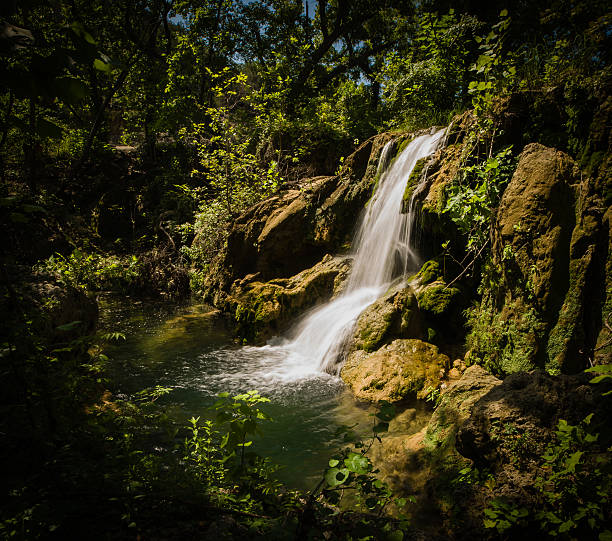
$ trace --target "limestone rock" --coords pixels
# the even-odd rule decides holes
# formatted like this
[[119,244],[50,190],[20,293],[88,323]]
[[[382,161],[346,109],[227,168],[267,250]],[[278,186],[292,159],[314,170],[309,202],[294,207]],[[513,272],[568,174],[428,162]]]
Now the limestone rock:
[[288,279],[277,279],[266,282],[258,281],[258,275],[251,275],[233,285],[226,302],[225,310],[230,313],[236,324],[238,335],[256,342],[260,342],[273,335],[278,333],[299,314],[316,304],[327,300],[340,290],[350,268],[350,258],[343,257],[334,258],[327,254],[318,264]]
[[469,418],[472,409],[479,399],[502,382],[478,366],[473,366],[466,369],[462,378],[449,384],[443,391],[440,403],[428,420],[409,409],[391,422],[389,434],[382,438],[382,445],[373,447],[373,463],[381,470],[386,482],[390,483],[394,491],[404,494],[411,494],[422,491],[433,471],[440,472],[436,468],[447,459],[456,460],[458,456],[455,450],[455,437],[462,424]]
[[417,302],[414,293],[410,287],[406,287],[399,289],[393,290],[367,308],[357,321],[351,348],[371,352],[381,347],[384,343],[397,338],[413,338],[421,336],[420,325]]
[[[593,377],[587,374],[572,376],[553,376],[539,370],[529,373],[522,372],[508,376],[501,385],[494,388],[475,404],[469,417],[458,431],[456,448],[462,455],[483,465],[505,467],[509,464],[515,464],[518,459],[525,461],[540,456],[549,442],[560,418],[571,424],[577,424],[591,412],[606,419],[604,398],[587,382]],[[519,450],[515,444],[519,438],[525,443]]]
[[[417,286],[418,307],[423,316],[424,323],[428,330],[428,339],[437,343],[449,343],[463,335],[463,323],[462,312],[465,305],[465,301],[458,287],[450,287],[442,280],[437,280]],[[428,271],[423,276],[427,279]]]
[[423,441],[425,446],[435,451],[438,455],[454,450],[455,437],[462,423],[468,418],[475,403],[482,397],[501,384],[501,381],[476,364],[467,368],[460,379],[452,382],[443,391],[440,403],[434,412],[427,426]]
[[608,242],[602,227],[602,203],[592,179],[582,176],[575,162],[563,152],[537,144],[529,144],[522,152],[515,172],[502,197],[493,226],[492,241],[493,264],[502,270],[498,284],[485,294],[479,311],[473,319],[473,329],[468,341],[473,361],[482,362],[505,374],[541,367],[553,374],[577,372],[586,367],[596,341],[594,323],[601,319],[602,287],[596,286],[604,282],[604,261]]
[[237,218],[229,235],[226,247],[212,264],[205,286],[206,297],[216,305],[221,305],[232,284],[250,274],[259,274],[259,281],[290,277],[312,266],[327,253],[336,253],[349,245],[358,216],[371,195],[374,184],[378,160],[384,144],[393,138],[393,134],[386,133],[374,137],[365,142],[351,155],[346,159],[342,171],[337,176],[320,176],[300,181],[299,189],[291,189],[256,205]]
[[361,350],[355,351],[348,356],[341,370],[341,377],[350,387],[357,398],[372,401],[387,400],[393,402],[417,395],[420,399],[425,397],[430,387],[437,388],[445,371],[450,364],[447,356],[439,353],[436,346],[414,339],[397,339],[371,354]]

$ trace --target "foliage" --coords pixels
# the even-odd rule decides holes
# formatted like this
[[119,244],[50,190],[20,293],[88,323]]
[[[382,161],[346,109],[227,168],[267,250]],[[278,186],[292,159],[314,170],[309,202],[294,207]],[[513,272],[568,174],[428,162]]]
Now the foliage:
[[448,214],[461,233],[467,237],[467,249],[474,253],[478,253],[488,241],[492,214],[500,200],[503,190],[515,168],[516,160],[512,154],[512,147],[508,146],[497,152],[495,156],[473,165],[464,165],[460,170],[458,176],[447,188],[447,200],[444,212]]
[[499,13],[499,22],[493,25],[485,38],[476,36],[475,41],[479,44],[480,54],[471,69],[476,75],[478,79],[470,82],[467,89],[472,95],[472,104],[479,123],[485,125],[491,121],[488,117],[493,103],[494,97],[498,97],[502,93],[510,93],[515,83],[516,70],[512,55],[507,53],[505,45],[511,23],[508,10],[504,9]]
[[449,113],[462,107],[466,92],[466,76],[473,45],[474,33],[480,28],[476,18],[467,14],[460,15],[451,9],[444,15],[428,12],[422,13],[414,30],[414,37],[408,51],[397,49],[387,54],[379,76],[383,91],[389,125],[393,127],[401,126],[410,129],[438,124],[447,124]]
[[[599,383],[604,382],[608,384],[611,383],[612,377],[612,365],[600,365],[592,367],[586,369],[585,372],[600,374],[590,380],[590,383]],[[603,397],[612,394],[612,389],[603,393]]]
[[612,465],[606,450],[602,449],[598,443],[600,435],[589,430],[593,414],[589,414],[579,425],[570,425],[563,419],[559,420],[554,440],[541,457],[541,475],[536,479],[535,486],[538,492],[539,504],[535,512],[501,499],[494,499],[485,510],[484,528],[496,528],[500,534],[514,528],[527,527],[528,523],[535,523],[542,532],[557,538],[573,538],[585,536],[598,532],[601,540],[611,533],[604,529],[609,518],[609,493],[612,481]]
[[93,253],[87,253],[76,249],[67,257],[57,253],[39,264],[37,268],[40,272],[49,273],[57,277],[62,283],[91,291],[108,290],[128,290],[130,286],[140,274],[139,261],[136,256],[121,259],[115,256],[105,256]]

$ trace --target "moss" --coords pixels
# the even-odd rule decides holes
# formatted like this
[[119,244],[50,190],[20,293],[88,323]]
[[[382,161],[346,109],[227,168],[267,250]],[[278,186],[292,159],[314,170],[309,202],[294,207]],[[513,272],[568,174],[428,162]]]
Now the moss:
[[563,304],[560,310],[556,324],[550,333],[546,349],[547,355],[546,370],[552,375],[576,372],[581,369],[580,356],[578,349],[578,344],[583,343],[585,338],[583,325],[584,315],[584,298],[589,264],[592,257],[592,251],[587,251],[583,258],[572,260],[570,264],[570,285]]
[[441,279],[442,275],[439,262],[435,260],[430,260],[424,263],[417,275],[419,281],[422,285],[426,285],[431,283],[437,280]]
[[396,157],[400,155],[407,147],[414,138],[412,135],[406,135],[404,139],[400,141],[397,147],[397,150]]
[[427,163],[428,157],[425,157],[418,160],[415,165],[407,181],[406,187],[403,195],[402,204],[402,211],[407,212],[409,207],[412,196],[421,179],[422,174],[426,163]]
[[441,316],[448,312],[452,304],[460,294],[460,290],[456,288],[448,288],[443,282],[435,283],[435,284],[423,290],[417,297],[420,309],[429,313],[435,316]]
[[541,316],[534,308],[526,306],[521,300],[516,300],[506,303],[504,310],[500,312],[495,311],[490,305],[489,301],[485,300],[480,307],[474,308],[470,311],[468,322],[470,329],[466,339],[469,354],[466,358],[469,364],[480,364],[495,375],[505,375],[517,372],[531,370],[537,366],[540,354],[539,347],[545,333],[546,325]]

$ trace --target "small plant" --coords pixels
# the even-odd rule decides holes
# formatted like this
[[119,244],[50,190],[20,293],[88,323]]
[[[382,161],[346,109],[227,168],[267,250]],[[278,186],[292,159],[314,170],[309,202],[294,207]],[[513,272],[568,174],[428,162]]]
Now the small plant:
[[484,528],[495,528],[501,534],[514,527],[523,527],[531,523],[550,536],[573,539],[590,537],[598,531],[600,540],[611,539],[612,532],[604,528],[610,519],[610,491],[612,487],[612,465],[608,455],[612,449],[602,450],[598,444],[599,434],[589,430],[593,414],[589,414],[579,425],[570,425],[564,420],[559,420],[554,440],[541,457],[541,475],[536,478],[535,487],[538,492],[539,504],[535,513],[504,500],[494,499],[485,510]]
[[[383,531],[393,539],[403,539],[403,531],[409,524],[408,517],[401,512],[405,505],[415,498],[401,498],[395,497],[389,487],[377,477],[378,471],[366,455],[376,441],[381,441],[380,434],[388,430],[389,423],[395,415],[395,406],[385,401],[381,401],[378,406],[378,411],[372,415],[375,421],[372,430],[372,436],[367,442],[356,438],[351,427],[340,427],[336,435],[344,437],[345,442],[352,442],[352,445],[344,449],[330,459],[322,480],[311,494],[308,505],[312,505],[313,501],[319,494],[325,503],[338,507],[346,493],[355,494],[358,503],[369,513],[373,514],[373,518],[382,518],[385,510],[392,504],[397,509],[399,518],[394,520],[384,519]],[[373,527],[365,518],[360,525]],[[380,534],[380,524],[375,531]]]
[[522,507],[517,508],[512,504],[500,499],[493,499],[484,512],[485,516],[484,523],[485,528],[495,528],[501,534],[515,526],[523,526],[527,524],[527,519],[529,512],[526,508]]
[[426,401],[431,402],[433,405],[434,409],[437,408],[442,400],[441,388],[435,388],[430,386],[425,390],[426,394]]

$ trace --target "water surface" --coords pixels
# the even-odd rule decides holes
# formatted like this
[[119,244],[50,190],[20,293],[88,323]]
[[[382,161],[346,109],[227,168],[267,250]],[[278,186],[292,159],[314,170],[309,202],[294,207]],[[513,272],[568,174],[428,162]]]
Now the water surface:
[[135,301],[128,298],[102,297],[99,301],[101,308],[101,325],[105,331],[123,332],[127,339],[111,345],[106,352],[111,361],[115,393],[129,395],[145,388],[157,385],[174,388],[170,395],[162,399],[164,403],[180,406],[179,416],[183,421],[192,415],[206,416],[206,409],[213,403],[220,392],[240,393],[250,390],[257,390],[272,401],[264,407],[274,421],[263,425],[263,436],[256,440],[254,450],[284,467],[278,477],[293,488],[310,489],[318,482],[330,456],[343,444],[335,435],[338,426],[359,424],[357,428],[365,437],[373,424],[372,406],[356,401],[339,378],[304,367],[295,356],[288,355],[282,346],[245,347],[234,344],[223,320],[209,306],[192,304],[182,305]]

